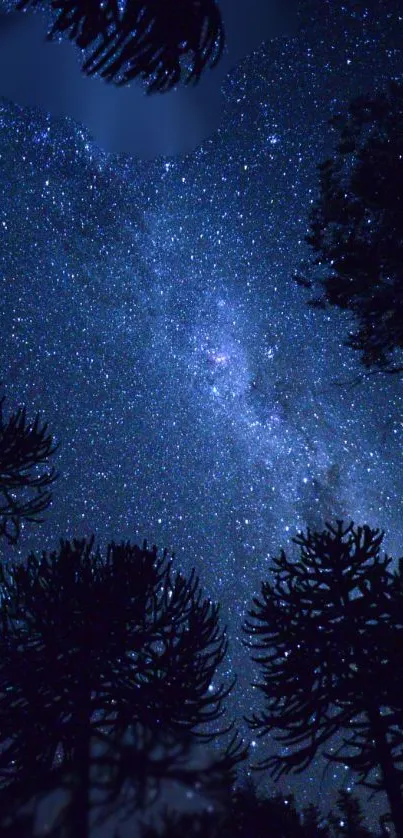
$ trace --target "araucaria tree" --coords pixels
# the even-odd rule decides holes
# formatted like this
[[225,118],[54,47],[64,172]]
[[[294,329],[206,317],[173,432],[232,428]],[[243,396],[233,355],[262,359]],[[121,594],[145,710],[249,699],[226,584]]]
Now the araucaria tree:
[[220,754],[195,764],[192,746],[197,742],[209,742],[232,729],[230,724],[219,731],[216,722],[225,712],[224,701],[232,687],[212,683],[228,646],[219,626],[219,607],[203,597],[194,570],[187,579],[180,573],[172,574],[172,561],[165,552],[160,558],[155,548],[110,543],[105,559],[91,541],[62,542],[59,552],[30,556],[26,565],[15,564],[2,570],[2,627],[0,639],[0,805],[2,815],[54,789],[65,788],[69,802],[63,814],[69,833],[79,838],[88,836],[90,811],[95,801],[105,815],[117,806],[127,814],[146,805],[157,795],[163,780],[174,780],[213,793],[224,779],[226,785],[239,761],[245,759],[247,750],[235,733]]
[[25,407],[19,408],[6,419],[4,415],[5,396],[0,399],[0,533],[9,543],[14,544],[18,541],[22,524],[29,522],[41,522],[43,512],[49,507],[52,497],[50,488],[56,478],[56,472],[48,462],[57,449],[46,423],[42,422],[38,413],[33,421],[28,421]]
[[356,326],[346,341],[347,345],[360,352],[363,365],[369,370],[393,373],[402,372],[403,326],[403,85],[392,81],[386,91],[354,100],[345,115],[330,120],[339,137],[333,155],[320,165],[319,196],[311,211],[309,230],[306,240],[312,249],[312,255],[296,278],[300,284],[321,292],[309,303],[318,307],[336,306],[352,313]]
[[[180,82],[197,82],[206,67],[216,65],[223,51],[224,43],[224,32],[220,11],[216,0],[128,0],[123,4],[108,0],[89,2],[85,0],[49,0],[53,18],[53,25],[49,33],[48,38],[66,35],[77,44],[83,54],[83,72],[89,75],[98,74],[108,81],[122,86],[139,77],[147,82],[147,93],[168,91]],[[21,10],[37,6],[44,8],[43,0],[19,0],[16,7]]]
[[[383,533],[367,526],[359,527],[339,521],[335,527],[328,523],[324,532],[301,533],[293,540],[300,550],[299,560],[288,559],[284,551],[272,562],[273,583],[262,583],[261,598],[256,598],[243,628],[250,638],[244,644],[258,652],[253,657],[261,669],[263,679],[254,686],[264,695],[265,706],[261,715],[254,713],[247,723],[261,736],[272,733],[281,746],[280,752],[257,765],[258,771],[267,767],[275,778],[289,772],[302,772],[318,754],[347,766],[357,773],[358,782],[375,790],[386,791],[397,836],[403,836],[403,698],[401,686],[401,674],[403,670],[403,595],[400,577],[390,570],[391,559],[380,554]],[[341,745],[336,752],[332,745],[334,734],[342,735]]]

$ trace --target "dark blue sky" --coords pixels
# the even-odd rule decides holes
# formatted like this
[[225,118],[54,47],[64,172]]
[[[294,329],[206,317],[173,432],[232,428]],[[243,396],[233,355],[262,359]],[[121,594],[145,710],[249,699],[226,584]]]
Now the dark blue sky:
[[[56,546],[59,538],[95,534],[104,545],[109,538],[144,539],[175,550],[178,566],[187,572],[196,565],[206,594],[222,602],[223,622],[229,622],[230,652],[227,669],[239,673],[239,682],[231,708],[240,716],[249,709],[252,669],[240,644],[240,625],[274,554],[287,547],[297,530],[338,516],[386,529],[385,548],[397,558],[402,551],[402,383],[397,378],[376,376],[353,389],[333,382],[353,380],[359,367],[354,353],[341,345],[349,322],[338,313],[309,310],[291,275],[304,254],[307,213],[316,193],[316,164],[328,154],[334,137],[326,121],[355,95],[402,76],[403,17],[394,2],[382,16],[377,4],[312,2],[302,8],[295,33],[266,42],[231,70],[222,82],[220,126],[190,153],[151,160],[105,153],[81,125],[2,100],[0,112],[0,284],[0,369],[10,407],[22,402],[43,413],[61,444],[53,507],[43,528],[24,532],[20,550]],[[321,788],[317,768],[290,784],[305,801],[319,802],[325,790],[353,781],[342,768],[330,770]]]

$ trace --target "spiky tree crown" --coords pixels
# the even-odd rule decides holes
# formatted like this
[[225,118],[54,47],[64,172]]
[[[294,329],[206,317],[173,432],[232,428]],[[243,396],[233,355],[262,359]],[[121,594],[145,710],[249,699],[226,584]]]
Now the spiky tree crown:
[[362,717],[372,699],[398,720],[403,712],[399,685],[403,656],[403,626],[402,597],[396,577],[389,570],[391,558],[379,556],[384,533],[369,527],[344,526],[340,520],[335,527],[328,523],[325,531],[301,533],[293,540],[300,550],[300,560],[288,560],[284,551],[273,562],[274,583],[262,583],[262,597],[256,599],[243,628],[252,638],[245,644],[260,653],[253,657],[261,669],[263,679],[255,685],[265,697],[265,711],[247,720],[260,736],[276,730],[275,737],[282,745],[282,752],[263,761],[259,767],[269,767],[275,777],[290,771],[303,771],[324,744],[339,730],[356,731],[355,743],[366,759],[360,767],[345,751],[343,756],[331,757],[360,770],[376,763],[374,752],[369,753],[365,737],[371,740]]
[[230,771],[247,753],[234,734],[225,753],[209,767],[211,774],[188,767],[187,760],[191,741],[210,742],[233,727],[229,725],[218,731],[213,724],[225,714],[224,700],[234,685],[211,687],[211,682],[228,648],[225,633],[219,629],[219,607],[203,597],[194,570],[187,580],[182,573],[172,574],[172,561],[166,552],[159,558],[156,550],[127,543],[109,545],[105,559],[91,541],[62,542],[59,552],[30,556],[26,566],[15,564],[2,570],[2,621],[0,679],[0,718],[1,722],[0,779],[6,791],[16,785],[35,785],[38,777],[50,787],[74,759],[85,731],[104,751],[98,762],[109,777],[108,784],[102,779],[100,788],[115,798],[125,784],[137,788],[148,783],[158,791],[161,780],[170,778],[189,783],[196,780],[214,783],[220,771]]
[[43,522],[42,514],[50,505],[52,497],[50,489],[57,476],[54,468],[48,462],[58,448],[48,430],[48,425],[42,421],[38,413],[33,421],[29,421],[25,407],[20,407],[5,419],[4,410],[5,397],[0,398],[0,536],[4,536],[10,544],[15,544],[19,538],[22,524],[29,522]]
[[[215,0],[128,0],[121,2],[114,0],[51,0],[50,4],[54,21],[48,36],[51,40],[54,36],[67,35],[84,53],[83,72],[89,75],[99,73],[106,81],[122,86],[139,77],[147,82],[147,92],[166,92],[180,82],[198,82],[204,69],[217,63],[224,49],[224,32],[220,12]],[[32,6],[46,9],[48,3],[44,0],[19,0],[17,8],[21,10]]]

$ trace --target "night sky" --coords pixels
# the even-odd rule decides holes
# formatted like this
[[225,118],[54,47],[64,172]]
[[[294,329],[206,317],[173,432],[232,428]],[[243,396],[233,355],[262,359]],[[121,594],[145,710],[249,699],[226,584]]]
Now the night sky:
[[[25,528],[18,550],[2,549],[24,557],[30,549],[56,548],[60,538],[95,535],[104,547],[110,539],[147,540],[176,552],[175,566],[188,573],[195,565],[206,595],[222,603],[222,625],[228,624],[230,648],[225,670],[239,675],[230,709],[238,719],[250,711],[253,669],[241,644],[241,623],[270,566],[270,557],[289,549],[292,536],[307,525],[322,528],[326,520],[341,518],[386,529],[384,548],[397,559],[403,552],[402,485],[403,448],[402,380],[378,374],[356,386],[349,386],[361,368],[353,351],[342,346],[350,323],[347,315],[310,309],[291,276],[306,253],[307,214],[317,190],[316,164],[327,156],[335,139],[327,120],[359,93],[370,92],[391,78],[402,79],[403,10],[399,18],[398,2],[318,2],[304,3],[295,32],[267,42],[230,70],[223,83],[220,127],[190,153],[149,159],[105,153],[80,124],[0,100],[1,193],[0,210],[0,375],[10,408],[24,402],[33,414],[40,409],[60,444],[53,506],[42,527]],[[321,786],[322,763],[280,786],[297,792],[299,802],[320,802],[330,789],[355,783],[344,767],[330,768]],[[259,740],[252,755],[263,756],[277,745]]]

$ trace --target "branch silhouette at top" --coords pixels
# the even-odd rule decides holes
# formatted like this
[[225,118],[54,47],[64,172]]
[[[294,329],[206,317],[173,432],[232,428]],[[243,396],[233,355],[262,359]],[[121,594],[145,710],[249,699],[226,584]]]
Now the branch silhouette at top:
[[[221,57],[224,46],[224,31],[220,12],[214,0],[128,0],[124,3],[113,0],[50,0],[53,23],[48,33],[48,40],[67,35],[85,53],[81,71],[88,75],[98,74],[107,81],[122,87],[138,77],[145,81],[148,93],[169,91],[180,82],[186,83],[198,82],[206,66],[213,67]],[[23,10],[35,7],[43,9],[45,5],[37,0],[20,0],[16,9]]]

